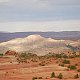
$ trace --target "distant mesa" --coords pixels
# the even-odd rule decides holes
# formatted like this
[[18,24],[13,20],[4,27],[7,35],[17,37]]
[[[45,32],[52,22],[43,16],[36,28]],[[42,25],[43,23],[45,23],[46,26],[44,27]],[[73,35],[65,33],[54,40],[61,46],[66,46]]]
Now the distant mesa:
[[46,38],[50,38],[49,37],[53,39],[62,40],[60,39],[65,40],[79,40],[80,38],[80,31],[63,31],[61,32],[16,32],[12,33],[6,32],[8,33],[4,32],[0,32],[0,42],[8,41],[12,39],[21,38],[23,38],[27,36],[37,34],[42,36]]
[[[0,43],[0,50],[1,52],[5,52],[7,54],[14,54],[16,52],[20,52],[18,53],[25,52],[29,52],[39,55],[44,55],[50,53],[48,52],[60,53],[66,50],[68,50],[68,48],[66,46],[67,44],[71,44],[75,43],[75,45],[78,45],[79,41],[65,40],[60,39],[62,40],[58,40],[50,38],[46,38],[39,35],[35,35],[37,34],[33,35],[30,35],[24,38],[17,38],[10,40],[9,41]],[[10,50],[12,51],[7,51]]]

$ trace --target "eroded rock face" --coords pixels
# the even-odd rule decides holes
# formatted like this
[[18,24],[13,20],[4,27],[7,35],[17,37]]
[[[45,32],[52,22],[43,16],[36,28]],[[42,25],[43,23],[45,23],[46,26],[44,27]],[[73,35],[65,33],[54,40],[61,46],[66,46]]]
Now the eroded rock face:
[[1,43],[0,46],[0,51],[3,53],[7,52],[9,50],[15,51],[20,53],[21,52],[25,52],[23,51],[30,52],[34,52],[36,54],[42,54],[40,53],[45,54],[46,54],[53,50],[54,47],[61,46],[59,47],[63,46],[61,47],[65,46],[65,42],[61,40],[56,40],[49,38],[45,38],[39,35],[30,35],[30,36],[23,38],[18,38],[5,42]]
[[5,52],[5,55],[15,55],[17,53],[15,51],[9,50]]
[[38,55],[44,55],[50,53],[48,52],[61,53],[65,51],[70,49],[65,46],[68,44],[73,44],[73,43],[77,44],[78,41],[64,40],[57,40],[50,38],[46,38],[39,35],[30,35],[30,36],[23,38],[18,38],[5,42],[0,43],[0,52],[3,53],[7,52],[9,50],[14,51],[19,53],[24,52],[31,52]]

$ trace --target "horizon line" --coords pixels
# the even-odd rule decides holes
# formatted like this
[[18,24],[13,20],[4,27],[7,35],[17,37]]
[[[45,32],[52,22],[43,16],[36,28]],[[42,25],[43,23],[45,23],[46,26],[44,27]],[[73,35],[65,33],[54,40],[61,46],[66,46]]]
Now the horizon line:
[[80,30],[78,31],[77,29],[76,31],[72,30],[68,31],[70,30],[65,30],[67,31],[17,31],[13,32],[5,31],[0,31],[0,33],[15,33],[28,32],[80,32]]

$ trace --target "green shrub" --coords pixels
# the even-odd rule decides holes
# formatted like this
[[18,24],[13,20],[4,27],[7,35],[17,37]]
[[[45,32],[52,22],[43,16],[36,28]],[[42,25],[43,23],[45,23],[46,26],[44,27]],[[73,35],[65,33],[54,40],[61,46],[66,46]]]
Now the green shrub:
[[79,75],[77,73],[74,77],[74,79],[80,78],[79,77]]
[[72,69],[70,70],[75,70],[76,68],[76,66],[74,65],[69,65],[68,68]]
[[0,57],[3,57],[3,53],[0,53]]
[[27,54],[25,53],[21,53],[19,57],[23,59],[26,59],[27,58]]
[[55,54],[55,57],[58,58],[62,58],[62,55],[60,54]]
[[62,73],[60,73],[57,78],[62,79],[63,77]]
[[51,78],[54,78],[55,77],[55,73],[53,71],[51,74]]
[[60,64],[58,65],[64,67],[64,66],[63,62],[62,64]]
[[70,61],[68,60],[64,60],[63,63],[66,64],[70,64]]

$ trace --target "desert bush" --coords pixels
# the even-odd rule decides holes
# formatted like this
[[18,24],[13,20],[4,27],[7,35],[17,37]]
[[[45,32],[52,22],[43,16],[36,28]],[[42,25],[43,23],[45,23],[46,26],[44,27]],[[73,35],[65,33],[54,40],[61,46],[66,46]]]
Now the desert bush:
[[62,63],[58,65],[64,67],[64,64]]
[[49,53],[43,56],[47,59],[48,59],[52,57],[54,57],[52,53],[51,55],[50,51]]
[[76,70],[79,72],[80,72],[80,69]]
[[76,68],[76,66],[74,65],[69,65],[68,68],[72,70],[75,70]]
[[0,53],[0,57],[3,57],[3,53]]
[[62,73],[60,73],[57,77],[57,78],[62,79],[63,77]]
[[27,58],[27,54],[25,53],[21,53],[18,57],[17,59],[19,63],[22,62],[26,62]]
[[55,73],[53,71],[51,74],[51,78],[54,78],[55,77]]
[[64,60],[63,63],[66,64],[70,64],[70,61],[68,60]]
[[74,77],[74,79],[80,78],[79,77],[79,75],[77,73]]
[[72,55],[70,55],[69,58],[76,58]]
[[28,57],[32,58],[32,57],[36,58],[34,57],[38,57],[37,54],[30,53],[26,54],[28,55]]
[[41,79],[43,78],[41,77],[33,77],[32,80]]
[[68,58],[68,56],[66,54],[62,53],[58,54],[55,54],[55,57],[58,58]]
[[68,58],[68,56],[67,55],[63,55],[63,58]]
[[39,63],[40,66],[45,66],[45,64],[43,63]]
[[33,77],[32,80],[39,79],[37,77]]
[[62,55],[60,54],[55,54],[55,57],[58,58],[62,58]]
[[27,59],[39,57],[35,54],[29,53],[21,53],[19,57],[22,58]]
[[42,79],[42,77],[38,77],[38,79]]
[[75,66],[78,66],[78,64],[75,64]]
[[19,57],[22,58],[26,59],[27,58],[27,54],[25,53],[21,53]]

